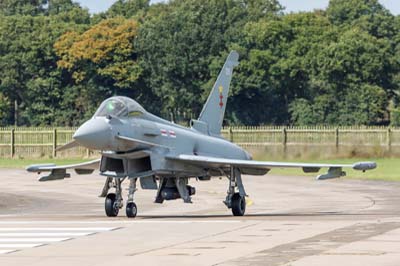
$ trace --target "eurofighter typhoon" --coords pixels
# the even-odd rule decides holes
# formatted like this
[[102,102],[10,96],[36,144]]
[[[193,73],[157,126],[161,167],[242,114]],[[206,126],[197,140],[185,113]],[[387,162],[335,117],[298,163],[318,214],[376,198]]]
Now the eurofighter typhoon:
[[249,153],[220,136],[233,70],[238,64],[239,54],[233,50],[229,55],[215,83],[198,119],[190,122],[190,129],[165,120],[147,112],[141,105],[128,97],[112,97],[103,102],[92,118],[79,127],[73,136],[73,141],[59,148],[61,150],[79,146],[101,151],[101,159],[74,165],[57,166],[52,164],[44,165],[33,165],[26,168],[30,172],[50,172],[50,175],[40,177],[39,181],[59,180],[70,177],[66,170],[74,169],[77,174],[91,174],[94,170],[99,169],[100,175],[105,177],[105,184],[101,194],[105,199],[105,214],[110,217],[115,217],[124,205],[121,185],[125,180],[129,182],[129,186],[126,204],[126,215],[134,218],[137,214],[137,207],[134,201],[134,195],[137,190],[137,180],[143,189],[155,190],[155,202],[160,204],[167,200],[181,199],[186,203],[192,203],[192,197],[195,193],[195,188],[188,184],[191,180],[207,181],[214,177],[227,176],[227,195],[224,202],[234,216],[244,216],[246,207],[246,193],[242,175],[264,175],[273,168],[301,168],[305,172],[317,172],[322,168],[328,168],[327,173],[317,176],[319,180],[341,177],[345,174],[341,168],[349,168],[364,171],[376,168],[376,164],[372,162],[350,164],[320,164],[254,161]]

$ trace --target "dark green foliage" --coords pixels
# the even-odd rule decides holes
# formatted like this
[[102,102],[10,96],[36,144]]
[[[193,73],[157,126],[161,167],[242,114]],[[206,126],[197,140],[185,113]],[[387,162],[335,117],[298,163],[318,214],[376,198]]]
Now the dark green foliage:
[[[68,82],[57,67],[57,60],[53,48],[54,42],[64,33],[72,27],[79,28],[90,22],[89,14],[78,6],[74,5],[71,1],[63,1],[68,8],[64,9],[60,7],[56,13],[50,16],[45,15],[29,16],[12,15],[0,17],[0,91],[8,100],[10,105],[9,109],[12,113],[2,119],[5,124],[14,124],[14,101],[19,105],[18,124],[25,125],[45,125],[54,123],[61,104],[64,100],[63,95],[64,85]],[[73,110],[73,105],[64,110]],[[50,10],[43,9],[44,15]],[[68,125],[68,120],[62,123]]]
[[43,6],[48,2],[45,0],[28,0],[30,1],[24,0],[3,0],[1,1],[0,2],[0,13],[7,16],[12,15],[37,15],[44,12]]
[[150,0],[117,0],[109,9],[106,13],[107,16],[112,17],[118,16],[122,16],[126,18],[131,18],[135,16],[139,13],[144,11],[148,9],[150,5]]
[[399,127],[400,125],[400,108],[396,108],[391,110],[391,126]]
[[[172,0],[167,3],[149,5],[149,0],[118,0],[106,12],[90,17],[89,13],[71,0],[0,0],[0,125],[12,125],[16,116],[20,125],[77,125],[92,115],[101,101],[115,93],[135,98],[149,111],[181,123],[198,116],[227,54],[234,48],[240,53],[240,65],[235,71],[226,116],[226,124],[258,125],[262,124],[311,125],[320,124],[349,125],[400,124],[400,16],[394,16],[376,0],[331,0],[327,10],[289,14],[282,14],[282,7],[277,0]],[[15,101],[19,111],[15,115]]]
[[163,8],[155,7],[161,11],[155,14],[150,11],[140,30],[137,42],[140,57],[145,73],[145,82],[161,100],[163,104],[159,110],[165,117],[171,116],[177,119],[187,119],[191,117],[197,117],[207,97],[223,61],[231,48],[242,41],[243,33],[242,29],[247,22],[257,20],[261,17],[271,17],[279,12],[281,8],[277,1],[267,0],[237,1],[233,0],[208,0],[204,1],[192,0],[175,0]]

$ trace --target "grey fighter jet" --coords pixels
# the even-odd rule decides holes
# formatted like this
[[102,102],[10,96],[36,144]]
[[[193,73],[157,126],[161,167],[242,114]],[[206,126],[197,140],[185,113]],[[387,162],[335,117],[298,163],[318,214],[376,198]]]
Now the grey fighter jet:
[[340,177],[346,174],[341,170],[346,167],[364,171],[376,168],[376,164],[372,162],[349,164],[320,164],[254,161],[249,153],[240,147],[228,141],[221,136],[221,131],[233,70],[238,64],[238,52],[231,51],[221,71],[198,119],[192,120],[190,129],[165,120],[147,112],[141,105],[128,97],[113,97],[104,101],[91,119],[83,124],[74,134],[73,141],[63,146],[59,150],[79,146],[101,151],[101,159],[79,164],[59,166],[53,165],[33,165],[26,168],[30,172],[50,172],[50,175],[40,177],[39,181],[59,180],[70,177],[66,170],[74,169],[77,174],[90,174],[96,169],[100,170],[100,175],[105,177],[105,184],[101,194],[105,199],[105,211],[107,216],[117,216],[119,211],[123,207],[122,184],[125,180],[129,180],[129,187],[126,206],[126,216],[135,218],[138,208],[134,202],[134,195],[137,189],[136,184],[139,179],[142,189],[156,190],[155,203],[162,203],[166,200],[182,199],[186,203],[191,203],[196,189],[188,184],[190,180],[207,181],[214,177],[226,176],[228,181],[227,195],[224,202],[235,216],[244,216],[246,207],[246,193],[241,175],[264,175],[273,168],[302,168],[304,172],[317,172],[322,168],[328,168],[327,174],[318,175],[317,179],[327,179]]

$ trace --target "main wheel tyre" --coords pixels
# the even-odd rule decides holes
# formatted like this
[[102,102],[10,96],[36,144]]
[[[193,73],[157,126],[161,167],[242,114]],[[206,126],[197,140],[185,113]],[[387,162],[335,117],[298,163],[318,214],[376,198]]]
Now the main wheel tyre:
[[232,198],[231,200],[232,206],[232,212],[234,216],[242,216],[245,214],[246,206],[246,202],[245,197],[240,196],[240,194],[239,193],[235,193]]
[[117,207],[115,203],[116,199],[116,195],[113,193],[111,193],[107,195],[105,201],[105,211],[107,216],[110,217],[116,217],[118,214],[119,210],[118,205]]
[[126,207],[126,216],[130,218],[132,218],[136,217],[137,213],[137,207],[135,203],[133,202],[129,202]]

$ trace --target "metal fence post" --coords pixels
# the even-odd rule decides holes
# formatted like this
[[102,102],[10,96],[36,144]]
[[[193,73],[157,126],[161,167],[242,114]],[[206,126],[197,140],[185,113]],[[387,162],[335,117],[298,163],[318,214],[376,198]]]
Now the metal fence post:
[[53,136],[52,151],[52,155],[54,159],[57,155],[57,150],[56,152],[57,146],[57,129],[53,129]]
[[392,140],[391,137],[392,139],[391,129],[389,126],[387,129],[387,144],[388,150],[390,153],[391,149]]
[[10,152],[11,157],[12,159],[15,155],[15,129],[11,129],[11,137]]
[[336,149],[338,152],[339,146],[339,128],[336,128],[335,131],[335,143]]
[[285,146],[287,145],[287,131],[285,126],[282,130],[282,145]]
[[287,147],[287,131],[286,127],[283,127],[282,130],[282,137],[283,153],[284,157],[286,157]]

